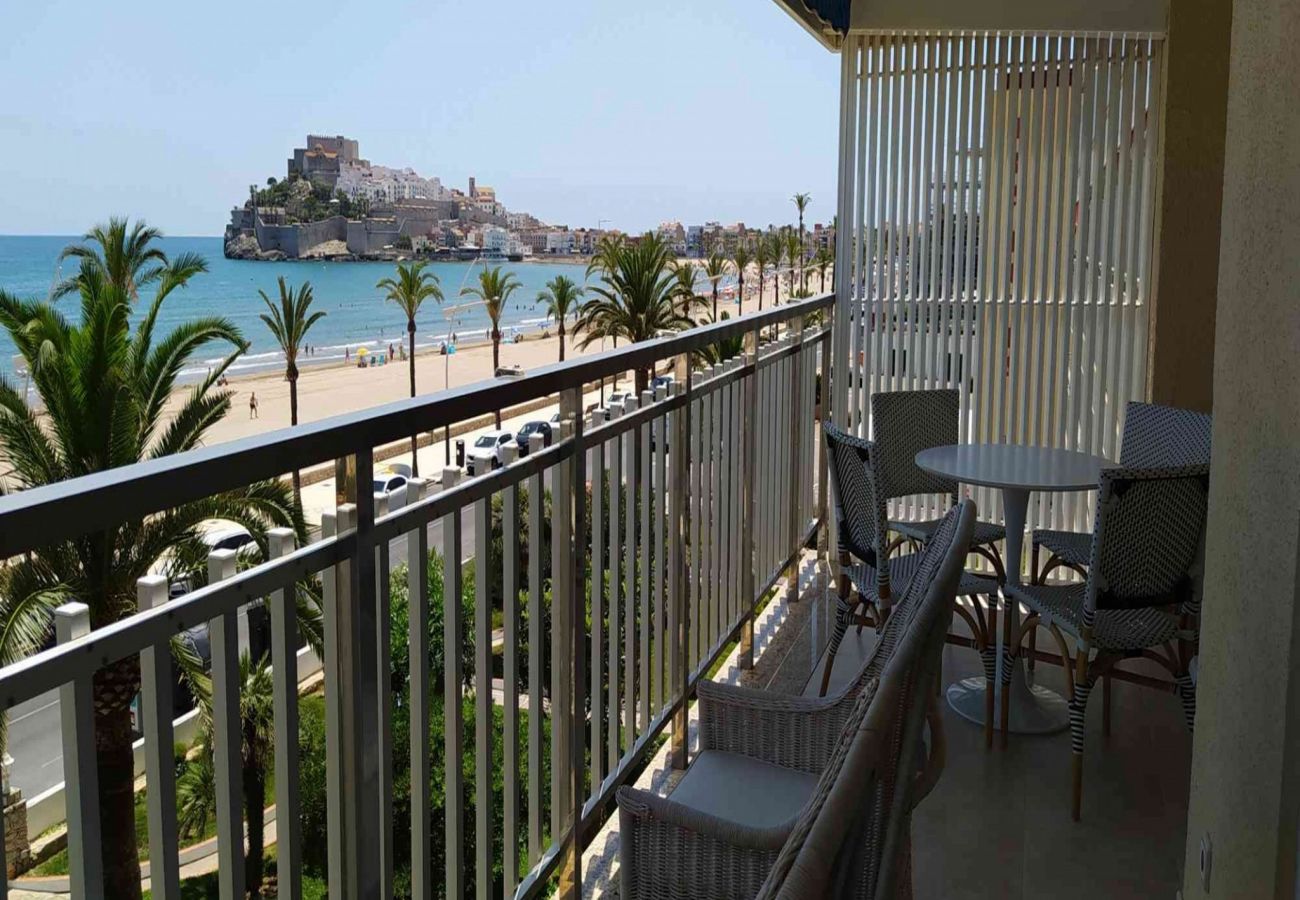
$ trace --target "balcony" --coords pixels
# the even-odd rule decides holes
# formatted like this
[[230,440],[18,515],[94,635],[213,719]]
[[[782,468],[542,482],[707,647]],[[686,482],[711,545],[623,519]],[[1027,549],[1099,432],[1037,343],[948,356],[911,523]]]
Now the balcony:
[[[233,897],[244,883],[245,783],[241,656],[250,639],[241,624],[251,605],[269,610],[273,766],[274,842],[268,851],[282,896],[299,896],[306,878],[329,885],[331,896],[390,896],[397,881],[413,895],[538,896],[582,878],[581,854],[610,816],[613,793],[663,751],[683,765],[692,687],[725,657],[747,668],[754,643],[754,612],[791,587],[825,520],[825,477],[818,474],[818,386],[829,356],[831,296],[823,296],[525,374],[14,494],[0,500],[0,557],[36,551],[236,487],[333,460],[346,493],[323,517],[319,536],[297,547],[291,529],[270,529],[261,553],[215,549],[207,560],[207,584],[172,600],[160,575],[140,580],[138,614],[92,631],[86,605],[71,602],[57,610],[58,645],[0,671],[0,694],[7,708],[57,689],[60,703],[69,869],[67,881],[26,882],[28,888],[66,886],[77,896],[101,896],[100,811],[94,729],[97,674],[138,658],[150,880],[156,897],[178,884],[183,860],[178,831],[170,638],[204,625],[210,638],[216,890]],[[559,400],[560,437],[477,477],[447,468],[437,484],[414,478],[406,504],[390,512],[385,495],[355,490],[371,483],[376,447],[547,396]],[[675,377],[605,415],[582,407],[602,377],[654,371]],[[321,613],[323,683],[300,692],[309,626],[297,608],[307,601]],[[705,366],[699,352],[735,343],[741,355]],[[324,740],[312,745],[304,736],[323,718]],[[758,645],[776,639],[766,624]],[[750,546],[754,566],[740,564]]]

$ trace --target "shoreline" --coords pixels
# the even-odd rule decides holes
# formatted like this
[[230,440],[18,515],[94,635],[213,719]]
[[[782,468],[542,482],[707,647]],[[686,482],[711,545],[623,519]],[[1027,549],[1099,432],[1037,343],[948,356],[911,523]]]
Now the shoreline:
[[[310,357],[300,358],[298,386],[299,423],[307,423],[411,397],[408,361],[395,357],[382,366],[357,368],[355,354],[350,360],[331,359],[313,363]],[[229,374],[227,389],[233,394],[231,412],[209,430],[205,444],[212,445],[289,426],[289,391],[282,363],[269,363],[266,368]],[[491,340],[460,339],[455,354],[441,355],[436,345],[417,348],[415,369],[417,397],[493,378]],[[518,342],[501,342],[499,363],[503,367],[518,367],[525,372],[559,361],[559,338],[555,326],[543,331],[520,335]],[[757,309],[757,288],[747,279],[744,307],[720,295],[719,310],[734,316]],[[566,359],[603,352],[600,340],[583,350],[577,346],[583,336],[566,333]],[[166,416],[173,415],[192,386],[178,383],[167,403]],[[769,284],[764,293],[764,308],[787,300],[784,283],[776,300]],[[249,398],[257,396],[257,418],[250,417]]]

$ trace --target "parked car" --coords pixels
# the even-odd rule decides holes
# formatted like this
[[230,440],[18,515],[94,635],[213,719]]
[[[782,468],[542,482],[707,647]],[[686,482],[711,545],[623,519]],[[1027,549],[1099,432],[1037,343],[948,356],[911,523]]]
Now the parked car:
[[500,467],[502,464],[501,447],[515,440],[515,435],[507,430],[494,430],[480,435],[466,452],[465,468],[468,475],[473,476],[480,475]]
[[221,550],[233,550],[241,554],[250,553],[256,549],[253,536],[242,526],[221,522],[203,534],[203,539],[210,551]]
[[405,505],[407,497],[407,486],[408,476],[392,469],[376,473],[373,482],[373,493],[386,496],[388,500],[388,507],[390,512]]
[[532,434],[542,434],[544,446],[550,446],[553,439],[553,430],[550,422],[541,420],[535,420],[526,423],[519,431],[516,436],[516,441],[520,456],[527,455],[529,448],[529,441]]

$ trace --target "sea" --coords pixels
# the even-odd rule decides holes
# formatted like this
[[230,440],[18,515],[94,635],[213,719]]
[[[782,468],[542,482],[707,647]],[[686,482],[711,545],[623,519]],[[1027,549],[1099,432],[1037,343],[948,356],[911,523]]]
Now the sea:
[[[190,251],[204,256],[210,271],[194,276],[185,288],[173,292],[163,306],[157,325],[159,335],[198,315],[222,315],[234,322],[251,346],[229,370],[232,375],[282,368],[284,359],[259,313],[266,311],[259,290],[276,302],[278,295],[277,279],[282,275],[291,286],[310,281],[314,296],[313,309],[327,313],[307,334],[313,353],[299,358],[300,367],[338,362],[362,347],[374,352],[406,340],[406,316],[375,287],[378,281],[396,273],[394,262],[256,261],[226,259],[221,237],[163,237],[158,244],[169,257]],[[497,265],[515,274],[521,286],[508,301],[501,325],[505,339],[542,332],[550,324],[537,297],[548,281],[561,274],[582,285],[586,272],[584,265],[542,262],[479,262],[433,262],[428,268],[438,277],[445,302],[426,301],[417,317],[416,348],[437,346],[454,334],[459,342],[484,339],[490,326],[485,312],[474,296],[459,296],[461,289],[475,283],[486,265]],[[0,236],[0,289],[24,298],[47,298],[54,284],[75,273],[75,260],[59,262],[59,255],[66,246],[82,242],[78,236]],[[7,335],[0,331],[0,373],[12,378],[17,374],[15,350]],[[198,379],[224,356],[215,344],[205,358],[196,358],[181,378]],[[56,302],[69,318],[78,315],[77,298],[70,296]],[[136,314],[140,315],[151,292],[145,289]]]

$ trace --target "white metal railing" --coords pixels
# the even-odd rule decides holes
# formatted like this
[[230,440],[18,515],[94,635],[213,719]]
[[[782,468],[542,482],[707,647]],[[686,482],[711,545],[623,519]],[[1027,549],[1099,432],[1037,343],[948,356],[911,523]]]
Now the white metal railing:
[[[742,664],[751,663],[754,604],[784,580],[794,589],[798,555],[825,516],[825,484],[813,414],[818,378],[826,379],[831,332],[807,321],[831,305],[822,296],[589,358],[294,429],[0,498],[0,558],[29,552],[243,483],[333,458],[350,494],[323,518],[320,540],[296,549],[291,530],[271,530],[266,561],[238,572],[232,550],[211,554],[208,586],[171,601],[159,576],[140,580],[138,614],[91,632],[87,607],[71,603],[58,611],[58,646],[0,671],[0,701],[7,708],[50,689],[60,689],[72,894],[103,896],[94,741],[93,675],[101,668],[138,653],[141,663],[152,896],[177,897],[179,872],[172,745],[170,637],[203,622],[211,634],[219,888],[222,898],[242,896],[244,872],[236,615],[242,605],[264,598],[270,610],[274,699],[276,850],[280,897],[302,896],[303,854],[299,791],[296,593],[300,583],[319,578],[323,616],[328,880],[331,897],[391,897],[394,877],[394,759],[410,758],[412,896],[466,896],[472,874],[476,896],[535,896],[558,878],[562,894],[577,896],[583,847],[612,808],[613,792],[637,772],[662,735],[670,734],[675,765],[686,765],[685,716],[694,685],[732,641],[740,641]],[[563,423],[552,447],[535,434],[529,455],[468,481],[449,468],[438,485],[412,478],[407,505],[390,513],[384,497],[355,490],[370,483],[375,445],[515,403],[558,392]],[[618,372],[647,368],[670,359],[676,380],[602,414],[582,415],[583,385]],[[410,741],[394,746],[389,650],[403,640],[409,644]],[[443,672],[429,671],[429,552],[442,556]],[[392,634],[389,609],[392,547],[405,546],[410,632]],[[432,867],[432,751],[441,745],[444,761],[444,870]],[[744,340],[741,355],[697,372],[691,354],[720,340]],[[468,551],[474,566],[473,622],[465,621],[460,601]],[[501,694],[495,697],[493,615],[500,611]],[[431,711],[440,673],[444,726],[438,734]],[[500,797],[494,790],[495,738],[503,741]],[[468,791],[461,759],[471,746],[475,789]],[[473,516],[473,547],[465,547],[461,514]],[[784,327],[779,339],[760,345],[760,334]],[[441,527],[441,546],[429,547],[433,525]],[[465,709],[473,710],[473,735],[466,735]],[[471,673],[460,650],[473,644]]]

